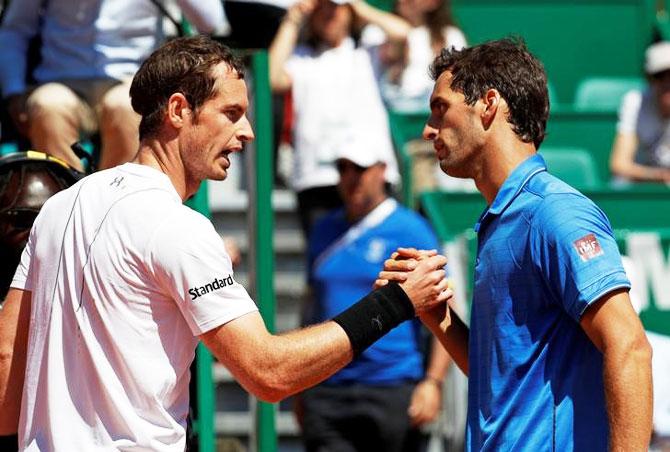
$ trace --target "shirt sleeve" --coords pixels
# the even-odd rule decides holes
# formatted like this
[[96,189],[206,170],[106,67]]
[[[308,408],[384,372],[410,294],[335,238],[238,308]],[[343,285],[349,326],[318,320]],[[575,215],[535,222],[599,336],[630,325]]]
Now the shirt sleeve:
[[606,294],[618,288],[630,288],[630,283],[623,268],[619,251],[609,222],[604,213],[587,198],[576,194],[557,194],[546,197],[531,221],[531,246],[533,263],[539,270],[555,302],[559,303],[572,318],[578,322],[588,306]]
[[10,2],[0,29],[0,67],[4,68],[0,72],[0,86],[4,97],[22,93],[26,88],[25,82],[26,78],[28,45],[31,38],[39,32],[39,13],[41,0],[23,0]]
[[627,134],[636,134],[637,121],[642,101],[642,92],[635,90],[633,91],[629,91],[623,98],[618,113],[617,132]]
[[148,260],[150,268],[159,285],[173,298],[194,335],[199,335],[250,312],[257,311],[257,307],[243,286],[235,280],[231,261],[221,238],[216,232],[211,223],[203,216],[184,206],[179,217],[166,220],[151,241]]

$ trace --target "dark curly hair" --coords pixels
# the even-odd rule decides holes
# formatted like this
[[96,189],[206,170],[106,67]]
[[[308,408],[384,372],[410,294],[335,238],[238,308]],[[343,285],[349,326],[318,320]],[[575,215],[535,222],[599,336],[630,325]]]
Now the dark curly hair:
[[509,110],[508,120],[515,132],[523,142],[534,143],[537,150],[544,139],[546,126],[549,114],[549,103],[546,74],[542,63],[530,53],[522,39],[516,37],[490,41],[473,47],[456,50],[449,48],[443,49],[430,66],[430,74],[434,81],[446,70],[452,74],[451,89],[463,93],[467,104],[472,105],[485,94],[487,89],[496,89],[508,104]]
[[196,36],[172,39],[152,53],[143,63],[133,79],[130,91],[132,107],[141,117],[139,132],[140,139],[154,135],[160,127],[168,100],[171,95],[178,92],[184,95],[195,113],[203,103],[214,95],[214,85],[216,80],[211,70],[222,61],[237,73],[238,78],[244,78],[244,66],[228,47],[204,36]]

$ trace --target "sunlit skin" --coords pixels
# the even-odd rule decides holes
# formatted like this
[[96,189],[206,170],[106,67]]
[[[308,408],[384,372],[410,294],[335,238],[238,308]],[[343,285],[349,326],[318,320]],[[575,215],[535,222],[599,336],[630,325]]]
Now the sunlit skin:
[[342,159],[338,161],[338,169],[340,176],[340,180],[338,184],[338,190],[343,201],[348,221],[354,222],[360,219],[369,213],[378,205],[385,200],[387,196],[385,190],[385,180],[384,176],[386,167],[385,163],[378,163],[367,168],[361,167],[346,159]]
[[185,115],[184,120],[183,135],[180,150],[187,178],[193,181],[202,181],[206,179],[217,180],[223,180],[227,177],[230,164],[230,153],[242,151],[245,143],[254,139],[254,135],[246,114],[248,107],[248,102],[246,85],[243,79],[239,79],[236,74],[232,73],[225,64],[221,64],[214,69],[221,75],[215,84],[216,95],[205,102],[194,115]]
[[471,105],[466,104],[464,94],[451,89],[452,74],[446,70],[437,80],[430,101],[431,114],[424,128],[423,138],[432,142],[442,171],[454,177],[472,178],[489,205],[492,202],[499,189],[512,171],[524,160],[536,152],[534,144],[523,142],[513,130],[508,121],[509,109],[505,100],[496,89],[488,89]]
[[450,72],[445,72],[437,79],[430,101],[431,114],[423,132],[424,139],[432,141],[441,169],[450,176],[464,178],[476,178],[482,167],[481,161],[482,155],[480,151],[485,142],[482,133],[481,119],[476,104],[472,106],[466,104],[464,94],[451,90],[451,81],[452,77]]
[[207,179],[222,180],[227,177],[230,164],[230,153],[242,151],[245,143],[252,141],[255,137],[253,131],[246,115],[248,104],[246,83],[223,62],[211,69],[216,78],[213,96],[207,100],[194,112],[183,93],[173,93],[168,100],[166,119],[161,132],[161,139],[149,138],[143,140],[135,162],[155,167],[168,175],[182,199],[187,199],[197,191],[202,181]]
[[344,39],[349,36],[353,18],[351,8],[347,5],[339,5],[328,0],[318,0],[315,8],[309,20],[310,28],[311,32],[320,40],[329,47],[338,47]]

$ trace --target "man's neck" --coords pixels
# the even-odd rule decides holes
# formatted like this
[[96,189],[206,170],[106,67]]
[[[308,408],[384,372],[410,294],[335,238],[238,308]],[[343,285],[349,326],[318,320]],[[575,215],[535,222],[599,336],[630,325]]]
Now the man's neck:
[[152,167],[166,174],[180,197],[184,201],[194,195],[200,185],[200,181],[190,181],[178,151],[172,148],[178,144],[169,142],[164,142],[150,138],[142,140],[139,151],[133,161],[135,163]]
[[385,194],[383,197],[377,198],[372,201],[366,205],[366,208],[356,212],[347,209],[345,204],[345,209],[347,220],[351,223],[355,223],[366,217],[369,214],[388,198]]
[[522,143],[518,139],[512,138],[511,140],[498,143],[500,145],[488,149],[478,176],[475,177],[475,184],[486,200],[487,205],[491,205],[500,189],[511,173],[525,160],[536,153],[535,146],[531,143]]

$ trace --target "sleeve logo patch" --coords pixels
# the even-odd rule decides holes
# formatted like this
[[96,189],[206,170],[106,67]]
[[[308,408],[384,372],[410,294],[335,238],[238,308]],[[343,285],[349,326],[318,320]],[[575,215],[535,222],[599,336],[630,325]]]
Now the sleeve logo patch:
[[192,301],[199,297],[203,296],[209,293],[232,285],[235,283],[231,274],[222,279],[216,278],[211,282],[199,287],[198,286],[194,287],[188,289]]
[[589,260],[604,254],[604,252],[599,243],[593,232],[573,242],[573,244],[580,256],[581,260],[585,262]]

